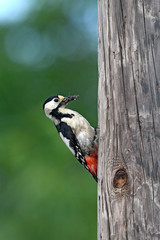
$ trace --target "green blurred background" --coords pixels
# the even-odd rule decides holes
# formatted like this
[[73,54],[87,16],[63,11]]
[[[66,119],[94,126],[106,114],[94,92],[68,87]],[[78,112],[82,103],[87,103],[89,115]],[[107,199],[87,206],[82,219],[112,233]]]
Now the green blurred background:
[[96,193],[97,185],[91,176],[77,161],[61,140],[53,124],[44,114],[42,108],[43,103],[49,96],[59,94],[64,95],[79,94],[81,98],[67,106],[83,114],[93,126],[97,126],[97,6],[95,0],[5,0],[0,2],[0,90],[0,135],[0,240],[49,240],[58,239],[95,240],[97,231],[96,216]]

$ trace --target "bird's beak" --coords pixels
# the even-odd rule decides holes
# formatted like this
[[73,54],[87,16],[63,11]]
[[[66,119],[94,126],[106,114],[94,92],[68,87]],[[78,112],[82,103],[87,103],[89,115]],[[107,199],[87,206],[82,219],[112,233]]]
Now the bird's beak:
[[80,95],[73,95],[75,96],[70,96],[64,97],[62,101],[61,100],[61,104],[64,104],[65,105],[71,101],[75,100],[80,97],[78,96]]

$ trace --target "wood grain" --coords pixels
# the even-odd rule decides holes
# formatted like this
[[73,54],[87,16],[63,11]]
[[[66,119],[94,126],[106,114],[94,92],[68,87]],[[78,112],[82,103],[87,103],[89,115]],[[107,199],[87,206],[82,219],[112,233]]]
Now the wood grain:
[[[98,19],[99,23],[98,56],[99,82],[98,99],[99,111],[98,109],[100,131],[99,140],[98,185],[98,240],[121,240],[126,239],[133,240],[156,240],[160,239],[160,4],[159,0],[98,0]],[[119,175],[115,174],[119,171]]]

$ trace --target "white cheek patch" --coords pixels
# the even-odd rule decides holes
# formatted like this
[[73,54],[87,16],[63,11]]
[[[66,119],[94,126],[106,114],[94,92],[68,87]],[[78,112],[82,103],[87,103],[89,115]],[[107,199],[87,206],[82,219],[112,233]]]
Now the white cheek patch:
[[51,102],[47,102],[45,105],[45,109],[51,110],[56,108],[58,106],[59,102],[58,103],[53,101],[49,101]]
[[65,139],[60,131],[60,136],[63,141],[70,150],[71,151],[73,155],[75,155],[75,151],[70,147],[70,140],[66,138]]

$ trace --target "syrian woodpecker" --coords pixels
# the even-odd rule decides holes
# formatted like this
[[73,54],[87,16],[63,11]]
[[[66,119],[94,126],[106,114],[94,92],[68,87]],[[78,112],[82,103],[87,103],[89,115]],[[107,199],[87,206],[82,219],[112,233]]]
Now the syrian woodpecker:
[[96,131],[89,123],[84,117],[75,111],[65,108],[68,103],[73,100],[75,100],[80,96],[72,96],[64,97],[60,95],[50,97],[45,101],[43,105],[43,109],[47,117],[53,121],[59,133],[59,134],[63,141],[67,146],[80,163],[90,172],[97,182],[97,169],[98,151],[98,147],[97,140]]

